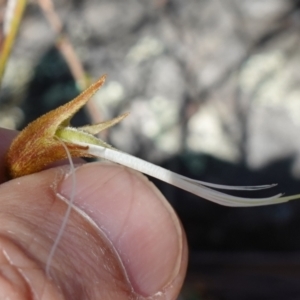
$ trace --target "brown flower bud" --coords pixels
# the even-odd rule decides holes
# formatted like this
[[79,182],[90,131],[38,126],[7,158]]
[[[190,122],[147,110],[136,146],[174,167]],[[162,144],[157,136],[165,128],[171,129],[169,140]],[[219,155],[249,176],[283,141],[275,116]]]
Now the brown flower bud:
[[68,103],[57,108],[40,117],[31,123],[24,129],[20,133],[12,143],[7,153],[6,162],[8,173],[11,178],[14,178],[30,174],[41,170],[51,163],[66,158],[67,154],[59,138],[63,140],[66,138],[64,142],[69,150],[72,157],[92,157],[85,151],[88,147],[77,145],[69,141],[83,141],[95,144],[99,144],[106,147],[111,147],[99,139],[95,138],[92,134],[95,134],[121,121],[127,114],[124,114],[112,120],[94,125],[86,126],[78,128],[74,128],[70,127],[70,120],[77,111],[95,94],[105,81],[106,76],[102,76],[99,80],[88,88],[77,97]]

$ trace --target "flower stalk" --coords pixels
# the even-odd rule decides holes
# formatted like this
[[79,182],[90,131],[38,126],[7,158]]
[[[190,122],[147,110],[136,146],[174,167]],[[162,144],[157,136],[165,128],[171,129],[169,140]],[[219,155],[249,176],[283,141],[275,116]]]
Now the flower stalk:
[[92,85],[76,98],[68,103],[42,116],[28,125],[17,137],[13,142],[7,154],[7,167],[10,177],[14,178],[40,171],[50,163],[66,158],[67,154],[62,143],[67,147],[72,157],[100,157],[133,169],[156,178],[201,197],[221,205],[239,207],[267,205],[281,203],[300,198],[300,194],[291,196],[284,197],[280,194],[265,198],[247,198],[234,196],[218,191],[214,190],[214,188],[226,190],[241,190],[248,191],[259,190],[273,187],[275,184],[256,186],[235,186],[219,185],[196,180],[188,178],[118,150],[93,135],[118,123],[128,115],[127,113],[123,114],[118,117],[108,121],[76,128],[70,126],[70,120],[73,116],[96,92],[103,84],[106,76],[102,76],[96,83]]

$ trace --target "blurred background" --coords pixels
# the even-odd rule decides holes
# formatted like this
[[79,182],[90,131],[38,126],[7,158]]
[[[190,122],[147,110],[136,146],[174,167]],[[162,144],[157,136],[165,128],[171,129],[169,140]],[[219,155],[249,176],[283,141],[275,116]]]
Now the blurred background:
[[[73,126],[106,120],[128,110],[131,116],[104,134],[105,139],[117,148],[189,177],[215,183],[234,185],[254,185],[278,183],[272,190],[253,193],[253,197],[269,196],[283,191],[287,195],[300,193],[300,12],[300,1],[294,0],[100,0],[54,0],[55,9],[63,25],[62,31],[68,36],[86,73],[94,80],[104,73],[108,74],[107,82],[90,104],[74,118]],[[176,209],[186,231],[190,248],[190,257],[187,278],[179,300],[193,300],[300,299],[300,201],[258,208],[230,208],[219,206],[151,178]],[[0,97],[0,126],[19,130],[36,117],[74,98],[79,92],[68,65],[57,49],[57,34],[49,24],[37,2],[32,0],[28,4],[16,43],[5,74]],[[7,1],[2,0],[1,17]],[[237,195],[250,196],[248,192]]]

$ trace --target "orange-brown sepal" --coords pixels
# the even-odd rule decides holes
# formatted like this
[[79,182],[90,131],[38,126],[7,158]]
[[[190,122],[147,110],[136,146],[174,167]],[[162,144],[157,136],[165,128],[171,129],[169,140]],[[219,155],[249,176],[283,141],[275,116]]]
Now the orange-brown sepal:
[[[8,173],[11,178],[14,178],[34,173],[41,170],[51,163],[66,158],[67,154],[60,140],[55,135],[58,128],[68,126],[70,119],[95,93],[104,83],[106,76],[102,76],[97,82],[92,85],[72,101],[53,110],[42,116],[28,125],[16,138],[11,145],[7,154],[6,162]],[[65,143],[69,150],[72,157],[89,157],[90,155],[85,152],[86,147],[67,142]]]

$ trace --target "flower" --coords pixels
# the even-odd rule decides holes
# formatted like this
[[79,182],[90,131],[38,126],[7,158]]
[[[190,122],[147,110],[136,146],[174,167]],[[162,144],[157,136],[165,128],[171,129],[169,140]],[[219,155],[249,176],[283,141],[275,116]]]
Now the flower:
[[6,163],[9,175],[14,178],[34,173],[41,170],[51,163],[68,157],[67,152],[63,145],[65,145],[69,151],[72,157],[100,157],[123,165],[159,179],[180,188],[206,199],[219,204],[229,206],[257,206],[281,203],[300,198],[300,195],[296,195],[284,197],[280,194],[271,197],[263,198],[246,198],[229,195],[212,189],[213,188],[229,190],[246,190],[251,191],[269,188],[274,186],[274,184],[257,186],[235,186],[219,185],[196,180],[188,178],[165,169],[120,151],[96,137],[94,135],[105,129],[110,127],[118,123],[129,114],[125,113],[114,119],[94,125],[89,125],[76,128],[70,126],[70,121],[73,116],[96,92],[104,83],[106,76],[102,76],[99,80],[88,88],[76,98],[68,103],[58,108],[47,113],[31,123],[18,135],[9,148],[6,159]]
[[[58,138],[83,142],[100,144],[106,147],[110,147],[109,145],[93,136],[103,130],[121,121],[128,114],[124,114],[112,120],[94,125],[85,126],[77,128],[70,127],[70,120],[73,116],[96,92],[104,84],[106,76],[102,76],[96,83],[92,85],[77,97],[68,103],[43,115],[28,125],[16,138],[11,145],[7,154],[6,160],[9,177],[14,178],[34,173],[41,170],[51,163],[68,157],[66,152]],[[68,148],[72,157],[91,157],[92,155],[85,151],[89,147],[66,142]]]

